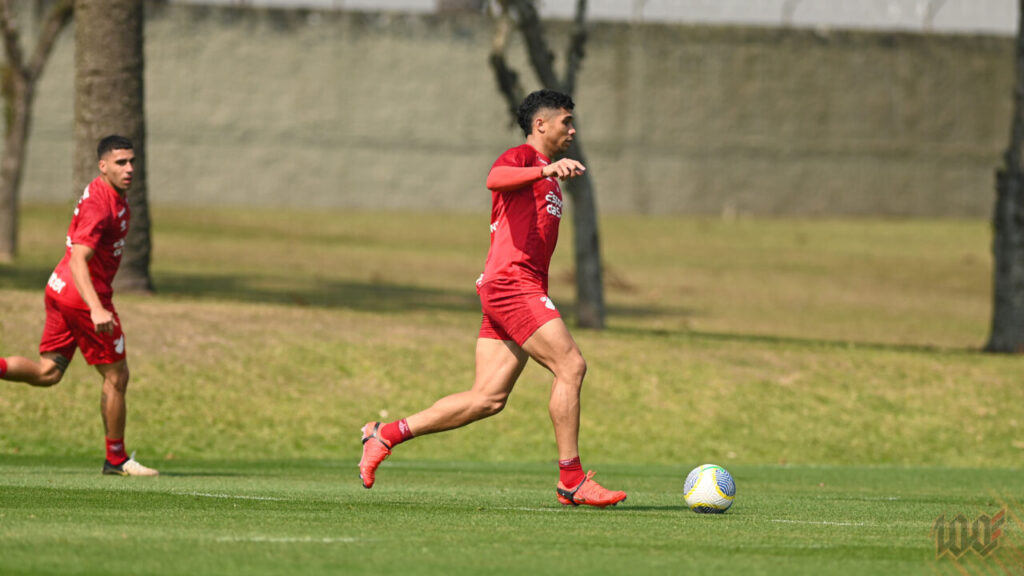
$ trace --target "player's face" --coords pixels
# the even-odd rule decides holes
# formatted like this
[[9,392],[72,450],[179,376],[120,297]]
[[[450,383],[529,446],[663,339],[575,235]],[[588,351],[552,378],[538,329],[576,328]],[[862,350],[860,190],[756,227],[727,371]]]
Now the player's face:
[[567,151],[574,137],[576,130],[573,123],[574,119],[572,112],[564,108],[556,110],[547,110],[542,114],[543,118],[543,132],[544,138],[550,150],[556,153],[563,153]]
[[118,149],[108,152],[99,162],[99,169],[104,180],[119,192],[123,193],[129,189],[132,181],[134,169],[135,157],[134,151],[129,149]]

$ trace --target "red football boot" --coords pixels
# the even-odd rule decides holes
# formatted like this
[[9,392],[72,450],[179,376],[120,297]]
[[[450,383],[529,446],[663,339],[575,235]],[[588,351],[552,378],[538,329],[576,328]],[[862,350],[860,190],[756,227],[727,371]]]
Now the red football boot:
[[362,440],[363,448],[362,457],[359,463],[359,475],[365,488],[370,489],[375,484],[375,472],[378,467],[391,453],[391,445],[377,434],[382,424],[378,422],[369,422],[362,427]]
[[589,470],[584,479],[572,489],[565,487],[560,481],[557,488],[558,501],[567,506],[588,505],[603,508],[607,506],[613,506],[627,499],[627,494],[622,491],[614,491],[606,489],[592,479],[594,472]]

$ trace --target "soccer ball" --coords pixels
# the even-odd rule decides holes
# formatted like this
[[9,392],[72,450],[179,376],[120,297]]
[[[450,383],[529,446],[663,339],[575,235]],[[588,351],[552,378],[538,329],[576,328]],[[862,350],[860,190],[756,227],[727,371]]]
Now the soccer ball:
[[689,508],[696,513],[722,514],[729,509],[733,502],[736,491],[735,483],[731,475],[722,467],[711,464],[705,464],[694,469],[687,475],[684,485],[684,499]]

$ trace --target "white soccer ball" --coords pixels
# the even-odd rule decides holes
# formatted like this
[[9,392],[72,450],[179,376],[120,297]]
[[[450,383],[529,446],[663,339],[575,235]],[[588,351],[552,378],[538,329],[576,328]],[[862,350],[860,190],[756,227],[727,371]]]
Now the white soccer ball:
[[694,469],[687,475],[684,485],[684,498],[686,503],[691,510],[698,513],[720,514],[728,510],[734,501],[736,490],[735,482],[729,472],[719,466],[711,464],[704,464]]

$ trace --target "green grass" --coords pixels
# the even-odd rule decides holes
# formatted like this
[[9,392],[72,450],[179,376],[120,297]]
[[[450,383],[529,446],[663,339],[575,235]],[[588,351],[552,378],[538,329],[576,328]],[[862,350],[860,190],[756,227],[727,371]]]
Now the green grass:
[[[7,383],[0,391],[0,573],[186,573],[368,573],[367,556],[385,562],[377,573],[553,573],[578,562],[590,573],[666,573],[711,568],[733,573],[943,573],[953,565],[936,561],[930,526],[937,516],[993,514],[1002,506],[1023,514],[1024,366],[1017,357],[981,354],[989,323],[991,267],[988,224],[980,221],[823,221],[667,219],[614,216],[601,221],[609,312],[607,331],[572,330],[590,366],[583,396],[582,456],[609,486],[629,490],[628,504],[614,511],[559,510],[553,494],[555,452],[546,409],[550,375],[533,364],[526,369],[503,414],[460,430],[414,441],[399,447],[374,491],[361,490],[354,475],[360,424],[372,418],[399,418],[471,383],[479,310],[473,284],[487,251],[486,215],[312,212],[155,207],[153,272],[158,296],[117,295],[132,365],[127,446],[165,474],[155,482],[102,478],[97,473],[102,446],[96,373],[76,358],[61,385],[44,391]],[[0,353],[31,355],[42,327],[41,288],[60,255],[70,207],[28,206],[23,213],[20,259],[0,268]],[[706,461],[725,465],[740,484],[736,508],[721,518],[703,518],[681,509],[679,487],[687,470]],[[571,230],[565,228],[552,268],[551,295],[572,325]],[[1006,553],[1020,548],[1020,521],[1012,518]],[[963,570],[994,568],[968,555]]]
[[[950,559],[937,559],[931,529],[938,516],[993,514],[1024,496],[1024,477],[1010,470],[988,471],[980,485],[974,472],[954,469],[841,467],[735,466],[739,493],[733,509],[723,516],[699,516],[683,508],[679,485],[686,469],[666,465],[604,466],[604,480],[630,488],[630,500],[613,510],[564,509],[554,500],[549,466],[393,460],[382,466],[379,486],[368,492],[357,485],[352,464],[317,460],[181,462],[158,480],[99,477],[94,462],[68,458],[2,457],[0,461],[0,567],[4,573],[261,574],[507,574],[615,574],[723,571],[740,574],[912,574],[957,573]],[[1016,517],[1007,522],[1000,551],[983,560],[966,555],[959,567],[992,569],[1024,558],[1022,523]]]

